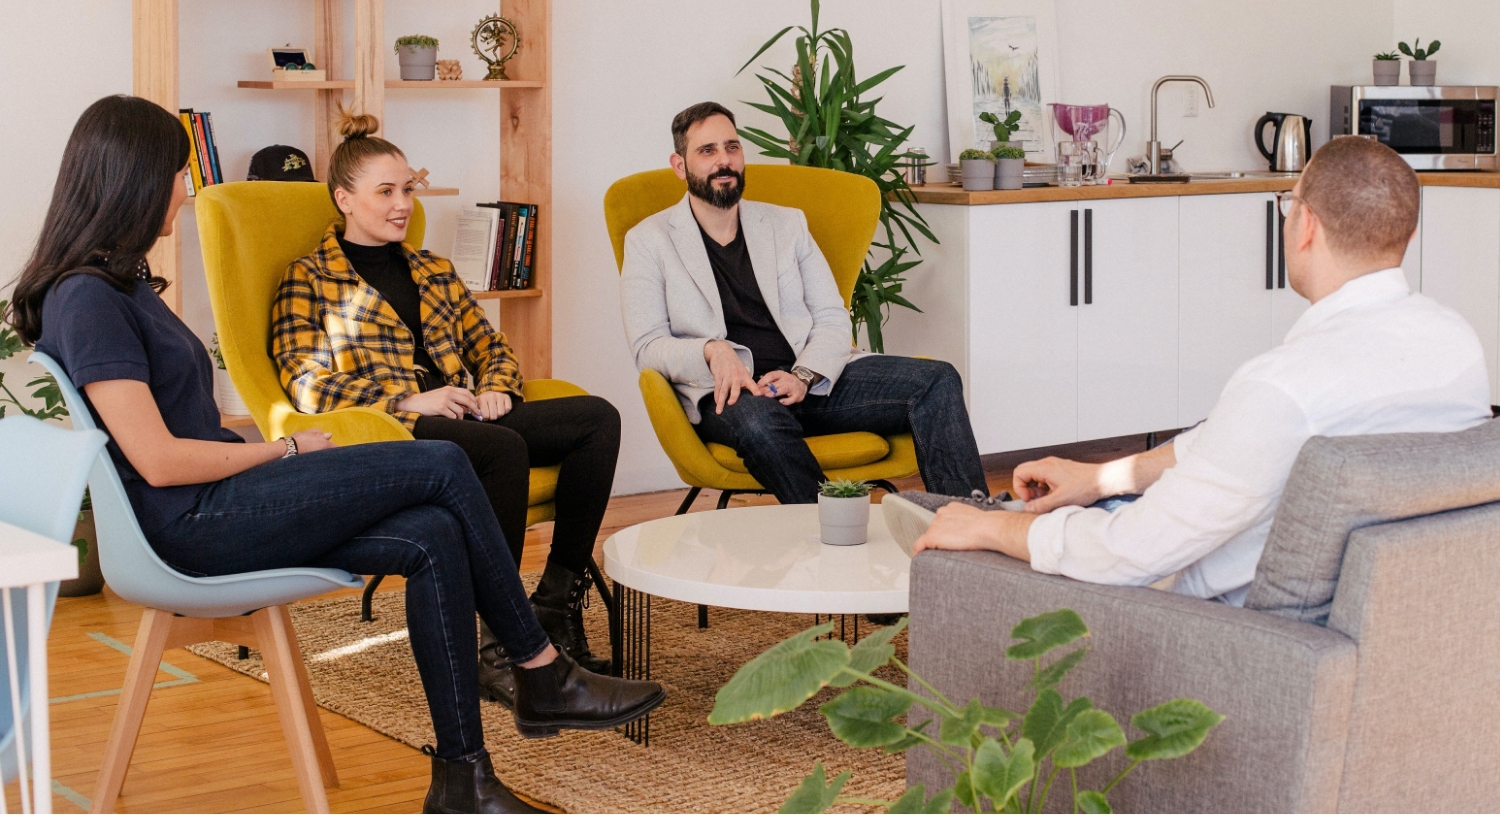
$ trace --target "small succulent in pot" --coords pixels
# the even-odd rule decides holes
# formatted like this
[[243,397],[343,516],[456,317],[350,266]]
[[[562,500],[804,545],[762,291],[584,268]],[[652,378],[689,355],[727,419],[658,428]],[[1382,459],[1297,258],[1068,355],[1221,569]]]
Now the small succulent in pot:
[[963,151],[959,157],[963,188],[967,191],[988,191],[994,188],[995,163],[989,151],[971,148]]
[[1011,134],[1020,129],[1020,121],[1022,114],[1018,109],[1010,112],[1004,119],[1000,119],[996,114],[988,112],[981,113],[979,117],[980,121],[990,124],[994,131],[996,142],[1009,142]]
[[399,59],[402,80],[433,80],[436,72],[437,53],[439,44],[437,39],[426,35],[409,35],[396,39],[395,52]]
[[1434,39],[1426,49],[1420,48],[1420,39],[1416,39],[1411,47],[1406,42],[1398,43],[1398,48],[1402,53],[1412,57],[1408,68],[1411,86],[1435,86],[1436,62],[1430,58],[1440,49],[1440,42]]
[[843,479],[825,481],[820,484],[820,494],[832,498],[856,498],[867,497],[871,494],[873,487],[868,482]]
[[865,482],[848,480],[830,480],[820,484],[818,503],[821,542],[825,544],[847,546],[867,543],[870,509],[869,496],[873,486]]
[[1020,190],[1024,185],[1025,151],[1021,146],[1009,143],[1002,143],[990,152],[995,160],[995,188],[1002,190]]
[[[1420,47],[1420,38],[1417,38],[1410,47],[1406,42],[1398,42],[1398,48],[1401,53],[1411,57],[1415,60],[1420,61],[1424,61],[1428,59],[1439,50],[1441,46],[1440,41],[1433,39],[1425,50]],[[1377,58],[1383,58],[1378,55]]]
[[992,160],[992,156],[989,151],[972,148],[961,151],[960,157],[960,161],[980,160],[987,161]]
[[440,42],[435,38],[424,35],[408,35],[398,38],[395,42],[395,52],[399,57],[402,47],[415,51],[427,49],[437,50]]
[[1399,60],[1400,56],[1397,52],[1385,52],[1383,53],[1378,53],[1373,56],[1374,60],[1383,61],[1394,61]]
[[1018,159],[1024,161],[1025,157],[1025,150],[1018,145],[1006,144],[998,147],[991,151],[990,154],[995,161],[1006,160],[1014,160]]
[[1375,54],[1372,65],[1373,83],[1378,86],[1394,86],[1399,84],[1401,69],[1400,55],[1395,52]]

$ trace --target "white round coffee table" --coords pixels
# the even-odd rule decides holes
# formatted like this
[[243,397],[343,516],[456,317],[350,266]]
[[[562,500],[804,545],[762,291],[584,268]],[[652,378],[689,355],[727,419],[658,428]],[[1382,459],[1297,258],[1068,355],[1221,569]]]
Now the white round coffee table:
[[[612,535],[604,544],[604,570],[614,582],[616,631],[611,631],[616,672],[629,678],[650,678],[650,598],[654,596],[700,605],[699,627],[707,626],[706,606],[821,615],[891,614],[907,612],[910,559],[887,531],[880,505],[871,505],[868,543],[855,546],[830,546],[820,542],[817,505],[770,505],[676,515],[631,526]],[[639,742],[648,740],[649,722],[643,720],[627,728],[627,735]]]

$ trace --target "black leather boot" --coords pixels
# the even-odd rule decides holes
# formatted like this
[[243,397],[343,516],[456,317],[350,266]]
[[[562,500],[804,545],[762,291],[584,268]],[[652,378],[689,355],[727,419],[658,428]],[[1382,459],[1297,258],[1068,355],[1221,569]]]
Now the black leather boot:
[[544,738],[557,735],[559,729],[604,730],[624,725],[645,715],[666,699],[666,691],[657,682],[623,679],[596,675],[582,668],[565,653],[560,651],[551,664],[531,669],[516,667],[516,702],[514,718],[518,732],[528,738]]
[[538,813],[546,811],[532,806],[518,798],[495,777],[489,755],[472,762],[450,761],[437,757],[427,745],[421,750],[431,756],[432,770],[431,786],[423,804],[423,813]]
[[582,616],[583,603],[592,584],[591,575],[579,575],[550,561],[546,565],[540,582],[531,599],[538,620],[554,646],[565,652],[576,662],[590,672],[603,675],[610,674],[610,660],[596,656],[591,652]]
[[487,625],[481,619],[480,628],[480,638],[478,679],[480,698],[500,703],[505,709],[514,710],[515,682],[512,668],[505,651]]

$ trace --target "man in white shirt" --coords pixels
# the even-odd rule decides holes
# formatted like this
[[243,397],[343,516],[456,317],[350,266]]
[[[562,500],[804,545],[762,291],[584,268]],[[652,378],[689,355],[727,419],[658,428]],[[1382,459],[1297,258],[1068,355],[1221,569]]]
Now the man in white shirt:
[[[1244,364],[1231,378],[1206,421],[1155,450],[1097,466],[1052,458],[1022,464],[1015,472],[1015,491],[1026,503],[1024,512],[987,511],[956,501],[931,512],[887,497],[909,536],[919,531],[924,510],[930,523],[912,549],[994,550],[1030,563],[1034,570],[1102,584],[1147,585],[1176,573],[1175,592],[1241,605],[1253,578],[1292,465],[1305,441],[1311,437],[1464,430],[1491,418],[1489,382],[1483,351],[1472,328],[1458,314],[1411,290],[1399,266],[1417,223],[1420,187],[1414,173],[1394,151],[1371,140],[1341,137],[1320,148],[1292,192],[1278,195],[1285,222],[1285,254],[1292,287],[1312,303],[1280,346]],[[1142,497],[1114,511],[1089,506],[1107,497],[1136,494]],[[1420,489],[1422,485],[1392,485],[1392,489]]]

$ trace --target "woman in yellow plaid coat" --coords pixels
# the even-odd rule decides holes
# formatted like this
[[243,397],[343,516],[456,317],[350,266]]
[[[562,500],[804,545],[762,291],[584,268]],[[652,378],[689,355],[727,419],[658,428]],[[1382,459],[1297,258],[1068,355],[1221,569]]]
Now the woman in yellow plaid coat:
[[[588,564],[611,490],[620,439],[619,413],[606,400],[588,395],[525,403],[519,366],[503,335],[495,330],[448,260],[404,243],[415,183],[403,152],[386,140],[368,135],[379,126],[372,116],[346,116],[341,128],[345,138],[331,157],[328,184],[344,220],[330,225],[317,251],[292,263],[280,285],[273,309],[272,346],[283,386],[297,408],[310,414],[359,405],[386,410],[405,424],[416,438],[453,441],[463,448],[485,488],[517,565],[521,561],[531,467],[559,465],[553,543],[541,582],[531,599],[538,617],[553,642],[591,672],[607,673],[609,662],[591,654],[582,621],[582,603],[589,586]],[[490,631],[484,628],[480,657],[480,692],[509,706],[514,683],[504,656]]]

